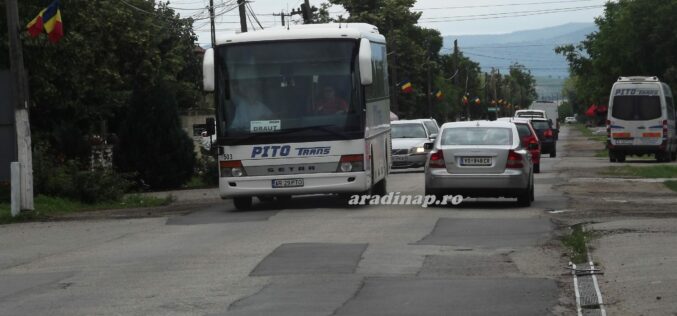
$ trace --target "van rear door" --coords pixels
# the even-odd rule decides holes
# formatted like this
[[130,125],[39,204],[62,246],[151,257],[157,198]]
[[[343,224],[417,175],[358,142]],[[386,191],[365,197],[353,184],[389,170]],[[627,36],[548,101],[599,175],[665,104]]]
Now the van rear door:
[[609,116],[610,122],[610,132],[612,145],[660,145],[662,141],[662,125],[663,115],[660,88],[656,85],[635,85],[625,88],[628,86],[620,87],[615,89]]

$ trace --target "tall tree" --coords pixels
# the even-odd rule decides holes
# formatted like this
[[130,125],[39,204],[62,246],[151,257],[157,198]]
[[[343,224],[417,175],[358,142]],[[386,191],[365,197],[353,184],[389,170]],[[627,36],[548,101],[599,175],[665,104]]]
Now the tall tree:
[[[192,20],[181,18],[164,4],[149,0],[107,1],[72,0],[63,2],[61,7],[65,36],[56,44],[49,43],[44,35],[34,39],[22,35],[26,68],[29,74],[30,103],[33,136],[49,139],[57,151],[68,156],[81,155],[85,135],[103,132],[103,126],[107,126],[109,131],[115,131],[120,124],[121,118],[127,111],[132,90],[139,86],[150,86],[160,79],[171,83],[176,94],[179,107],[184,108],[195,106],[200,99],[200,85],[201,71],[200,62],[194,52],[195,35],[192,30]],[[49,1],[39,0],[23,0],[19,2],[20,19],[27,23],[45,7]],[[8,68],[6,23],[0,23],[0,68]]]
[[620,0],[616,2],[607,2],[604,15],[595,21],[600,30],[591,34],[579,45],[567,45],[556,48],[556,52],[564,55],[569,63],[572,75],[576,77],[575,84],[578,97],[587,102],[603,102],[608,96],[611,86],[619,76],[643,75],[650,76],[658,76],[672,86],[677,87],[677,36],[674,30],[677,29],[677,1],[651,0],[634,1],[630,0]]

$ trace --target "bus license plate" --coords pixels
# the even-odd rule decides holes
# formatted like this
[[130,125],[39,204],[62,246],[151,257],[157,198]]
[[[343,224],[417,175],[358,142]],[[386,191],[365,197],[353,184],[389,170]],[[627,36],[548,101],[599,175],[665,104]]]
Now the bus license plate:
[[396,162],[401,162],[406,161],[406,156],[392,156],[393,161]]
[[304,185],[304,179],[279,179],[277,180],[272,180],[272,187],[275,188],[279,188],[298,187],[303,187]]
[[490,157],[463,157],[461,161],[461,165],[464,166],[490,166],[492,163],[492,158]]

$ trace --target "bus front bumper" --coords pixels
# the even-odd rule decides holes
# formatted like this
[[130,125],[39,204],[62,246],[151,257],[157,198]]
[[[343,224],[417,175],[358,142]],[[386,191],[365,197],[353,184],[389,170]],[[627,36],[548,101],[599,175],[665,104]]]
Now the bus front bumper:
[[[371,178],[367,176],[367,172],[353,172],[349,173],[326,173],[277,176],[228,177],[224,177],[220,178],[219,183],[220,196],[224,199],[234,197],[268,195],[272,196],[281,195],[295,195],[318,194],[345,193],[357,193],[366,191],[371,185]],[[295,179],[303,179],[303,185],[294,187],[273,187],[274,180],[293,180]]]

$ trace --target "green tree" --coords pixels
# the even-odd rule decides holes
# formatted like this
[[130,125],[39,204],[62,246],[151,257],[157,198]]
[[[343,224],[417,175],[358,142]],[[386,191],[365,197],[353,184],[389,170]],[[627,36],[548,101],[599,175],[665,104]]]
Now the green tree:
[[677,37],[674,31],[677,27],[677,1],[651,0],[636,1],[620,0],[616,2],[607,2],[604,15],[595,20],[599,31],[588,35],[586,39],[578,45],[567,45],[556,48],[556,52],[565,56],[570,66],[570,73],[577,78],[574,82],[577,98],[587,103],[603,103],[608,96],[611,86],[619,76],[644,75],[656,75],[673,87],[677,85]]
[[[194,52],[195,35],[192,30],[192,20],[181,18],[164,4],[148,0],[125,0],[136,9],[117,1],[70,0],[61,2],[61,7],[65,36],[56,45],[48,42],[45,34],[33,39],[22,33],[25,66],[29,76],[31,122],[34,138],[48,140],[56,152],[69,158],[81,158],[87,151],[86,135],[116,131],[129,105],[130,97],[134,88],[141,85],[153,85],[156,80],[172,82],[179,108],[194,107],[201,99],[200,84],[201,64]],[[19,4],[20,22],[26,24],[51,1],[37,0],[21,0]],[[0,24],[0,68],[8,68],[6,22]],[[5,6],[1,5],[3,15]]]
[[178,116],[178,107],[175,94],[177,84],[161,80],[151,87],[140,86],[135,89],[127,116],[120,130],[120,142],[114,155],[116,164],[122,171],[136,173],[142,180],[155,189],[175,188],[183,184],[191,178],[195,164],[195,157],[192,140],[181,127]]

